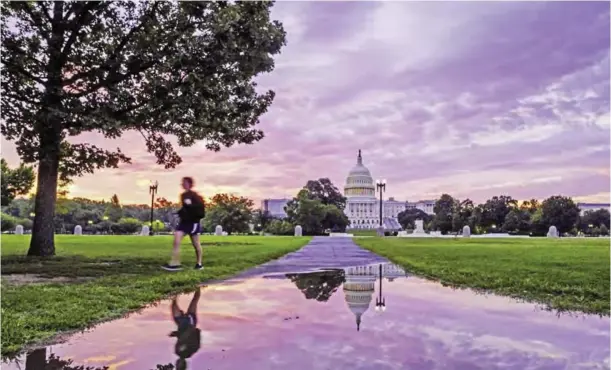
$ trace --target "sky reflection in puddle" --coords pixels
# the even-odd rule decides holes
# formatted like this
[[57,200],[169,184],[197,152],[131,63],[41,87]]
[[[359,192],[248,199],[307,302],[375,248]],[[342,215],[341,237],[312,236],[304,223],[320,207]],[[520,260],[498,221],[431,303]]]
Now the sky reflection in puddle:
[[[609,317],[559,315],[539,310],[536,306],[493,295],[479,295],[469,290],[454,290],[419,278],[407,277],[400,268],[390,264],[365,266],[303,274],[290,274],[285,278],[270,276],[222,283],[202,288],[197,311],[200,348],[184,364],[190,369],[416,369],[420,370],[435,369],[609,369]],[[178,328],[171,314],[171,300],[124,319],[103,324],[88,332],[73,336],[68,342],[29,354],[16,362],[3,364],[2,369],[42,370],[51,353],[63,360],[72,360],[74,365],[54,368],[68,370],[80,365],[118,370],[174,369],[178,358],[175,352],[177,339],[168,335]],[[193,298],[193,293],[178,297],[177,303],[185,312]],[[379,279],[381,265],[384,278]]]

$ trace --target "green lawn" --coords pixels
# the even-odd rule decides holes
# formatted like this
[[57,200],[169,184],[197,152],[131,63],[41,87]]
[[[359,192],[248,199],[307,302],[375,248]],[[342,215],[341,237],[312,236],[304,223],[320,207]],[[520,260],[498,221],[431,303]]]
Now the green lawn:
[[610,255],[608,239],[549,239],[541,238],[519,239],[449,239],[433,238],[429,239],[403,238],[364,238],[354,240],[357,244],[387,258],[414,273],[456,287],[468,287],[490,291],[500,294],[545,304],[548,308],[563,311],[567,310],[609,315],[610,305],[609,291],[610,287]]
[[[276,258],[298,249],[307,243],[311,238],[240,236],[219,237],[209,236],[202,237],[204,252],[204,271],[185,270],[181,272],[164,272],[159,266],[168,261],[171,251],[171,236],[144,237],[136,236],[56,236],[57,256],[49,259],[29,259],[25,257],[30,238],[26,236],[3,235],[1,239],[2,245],[2,299],[1,303],[2,323],[2,356],[17,351],[27,345],[50,338],[62,331],[81,329],[101,321],[119,317],[169,295],[195,289],[197,284],[212,279],[226,278],[238,272]],[[10,274],[33,274],[49,278],[68,277],[90,279],[85,281],[57,283],[51,281],[18,285],[11,281]],[[182,249],[183,264],[189,267],[195,264],[194,252],[186,238]]]
[[377,236],[377,231],[374,229],[357,229],[353,230],[349,230],[345,232],[356,236]]

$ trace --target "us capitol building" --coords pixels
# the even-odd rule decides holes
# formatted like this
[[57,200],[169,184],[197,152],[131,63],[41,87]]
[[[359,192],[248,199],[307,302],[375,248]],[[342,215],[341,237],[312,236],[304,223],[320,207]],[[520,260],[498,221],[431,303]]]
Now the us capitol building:
[[[379,226],[380,214],[380,203],[379,196],[376,198],[376,186],[372,176],[368,168],[364,166],[361,151],[359,150],[356,164],[350,171],[346,179],[344,190],[344,194],[347,199],[346,206],[344,211],[350,221],[350,228],[355,229],[374,229]],[[413,203],[402,201],[398,201],[391,197],[387,200],[382,201],[383,224],[386,229],[401,229],[397,219],[399,213],[407,209],[416,208],[421,210],[429,214],[433,214],[434,200],[426,200]]]
[[[359,150],[356,164],[349,172],[344,187],[344,195],[347,199],[346,206],[344,211],[350,222],[349,228],[354,229],[376,229],[379,225],[380,215],[380,203],[379,196],[376,196],[376,188],[375,183],[368,168],[364,166],[361,151]],[[419,209],[428,214],[434,214],[433,209],[436,200],[423,200],[416,202],[408,202],[395,200],[391,197],[383,201],[383,221],[385,229],[400,229],[397,217],[399,213],[407,209]],[[261,204],[261,209],[270,213],[273,217],[284,218],[286,215],[284,208],[290,199],[285,198],[281,199],[264,199]]]

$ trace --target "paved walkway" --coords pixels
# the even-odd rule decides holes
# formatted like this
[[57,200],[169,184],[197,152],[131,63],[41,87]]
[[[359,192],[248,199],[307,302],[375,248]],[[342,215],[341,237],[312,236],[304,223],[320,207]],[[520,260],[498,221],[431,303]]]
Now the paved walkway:
[[314,237],[309,243],[296,252],[290,253],[276,260],[270,261],[264,264],[251,269],[237,275],[236,278],[242,278],[257,275],[281,273],[286,273],[303,272],[323,269],[340,268],[363,265],[374,263],[383,263],[388,262],[388,260],[373,253],[359,247],[353,242],[352,238],[336,237]]

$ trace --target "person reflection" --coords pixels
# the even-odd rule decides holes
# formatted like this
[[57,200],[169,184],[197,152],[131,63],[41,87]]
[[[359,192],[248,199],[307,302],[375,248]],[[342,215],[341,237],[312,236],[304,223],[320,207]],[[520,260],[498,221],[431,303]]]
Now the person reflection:
[[171,311],[172,317],[177,326],[177,330],[170,333],[170,337],[176,337],[177,341],[175,347],[175,354],[179,357],[176,363],[176,370],[183,370],[187,368],[187,359],[189,358],[200,349],[200,331],[197,327],[198,318],[197,317],[197,308],[201,293],[199,287],[195,292],[186,312],[180,309],[177,302],[177,296],[172,300]]

